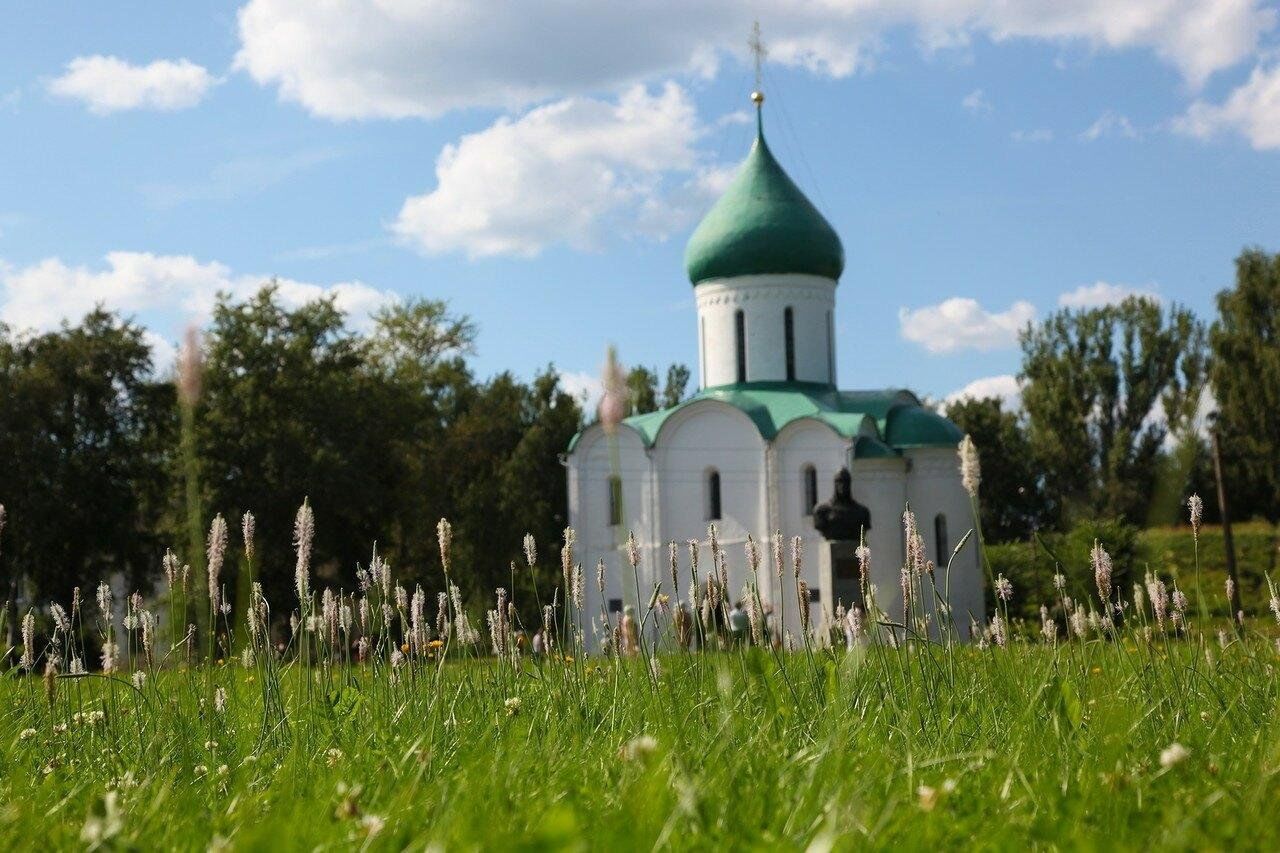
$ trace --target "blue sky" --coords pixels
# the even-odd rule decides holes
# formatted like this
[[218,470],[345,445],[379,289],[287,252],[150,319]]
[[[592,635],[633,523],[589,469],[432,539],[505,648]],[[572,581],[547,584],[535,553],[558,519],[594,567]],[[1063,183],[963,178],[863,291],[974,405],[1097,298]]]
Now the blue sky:
[[[551,362],[586,388],[612,342],[627,364],[696,363],[694,304],[681,259],[686,238],[751,142],[745,41],[752,15],[726,0],[642,4],[526,3],[497,14],[481,3],[251,3],[10,5],[0,32],[0,319],[18,328],[45,329],[99,301],[147,323],[164,353],[222,288],[244,293],[271,274],[286,280],[286,299],[336,292],[357,327],[381,301],[415,294],[443,298],[479,322],[477,372],[529,374]],[[767,44],[765,129],[775,153],[842,235],[848,260],[838,295],[839,371],[843,387],[903,386],[939,398],[971,385],[1010,393],[1018,364],[1015,329],[1063,304],[1094,304],[1139,290],[1209,315],[1243,245],[1280,249],[1280,67],[1276,10],[1256,0],[1140,0],[985,4],[976,0],[805,2],[759,4]]]

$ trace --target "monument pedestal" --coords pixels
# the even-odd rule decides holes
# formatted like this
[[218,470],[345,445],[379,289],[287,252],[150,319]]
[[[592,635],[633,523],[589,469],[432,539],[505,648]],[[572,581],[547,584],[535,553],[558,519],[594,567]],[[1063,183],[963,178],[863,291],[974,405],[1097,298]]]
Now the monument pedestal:
[[830,613],[834,614],[838,605],[842,604],[847,609],[862,605],[860,575],[857,554],[859,542],[848,540],[824,540],[820,546],[819,571],[823,602]]

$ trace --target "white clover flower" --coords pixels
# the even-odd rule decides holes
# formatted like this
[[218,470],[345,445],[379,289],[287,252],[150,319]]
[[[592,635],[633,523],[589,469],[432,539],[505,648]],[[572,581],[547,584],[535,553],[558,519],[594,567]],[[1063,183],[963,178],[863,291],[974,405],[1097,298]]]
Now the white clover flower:
[[1188,749],[1179,743],[1174,742],[1160,753],[1159,762],[1162,768],[1169,768],[1185,760],[1189,757],[1190,753]]

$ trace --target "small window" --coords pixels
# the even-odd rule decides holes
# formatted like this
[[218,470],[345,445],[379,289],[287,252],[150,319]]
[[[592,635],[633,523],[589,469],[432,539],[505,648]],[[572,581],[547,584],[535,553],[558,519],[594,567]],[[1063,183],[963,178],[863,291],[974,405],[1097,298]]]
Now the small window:
[[620,598],[610,598],[608,601],[608,613],[623,613],[623,600]]
[[711,470],[707,476],[707,520],[712,521],[721,519],[722,515],[721,504],[721,481],[719,471]]
[[802,468],[802,485],[803,489],[802,500],[803,515],[812,515],[818,500],[817,478],[815,466],[807,464]]
[[616,526],[622,523],[622,506],[623,498],[621,477],[611,475],[608,479],[609,487],[609,526]]
[[736,381],[740,383],[747,381],[747,365],[745,316],[743,310],[736,310],[735,315],[736,377]]
[[788,306],[784,311],[785,368],[787,381],[794,381],[796,377],[795,364],[795,349],[794,326],[793,309]]
[[819,588],[815,587],[811,587],[809,590],[809,599],[810,603],[821,603],[821,592]]
[[936,557],[935,564],[940,568],[945,567],[950,557],[949,550],[947,523],[945,515],[940,513],[935,517],[934,524],[935,529]]

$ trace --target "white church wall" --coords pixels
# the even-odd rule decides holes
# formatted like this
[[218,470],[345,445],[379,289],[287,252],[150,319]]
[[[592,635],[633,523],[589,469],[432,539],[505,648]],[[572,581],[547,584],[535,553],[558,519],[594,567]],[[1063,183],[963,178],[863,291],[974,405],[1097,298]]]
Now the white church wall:
[[[585,587],[585,617],[582,621],[589,647],[596,648],[590,625],[598,623],[602,609],[607,610],[611,598],[635,605],[635,586],[624,545],[629,531],[634,531],[639,542],[648,543],[652,540],[652,469],[649,457],[639,435],[629,428],[621,426],[611,438],[597,425],[584,432],[568,461],[568,484],[571,524],[578,537],[576,561],[581,563],[587,576]],[[622,478],[622,523],[610,525],[610,477]],[[540,543],[540,562],[558,562],[558,543]],[[595,567],[601,558],[606,564],[606,587],[602,597],[596,584]],[[645,549],[643,564],[653,566],[651,549]],[[648,588],[642,577],[642,596]]]
[[[777,487],[775,524],[787,540],[785,554],[787,582],[782,585],[782,601],[786,626],[799,625],[799,612],[790,565],[790,538],[797,535],[802,537],[804,544],[804,558],[802,576],[811,589],[823,591],[823,604],[830,605],[819,571],[819,556],[823,538],[814,527],[812,514],[805,512],[804,468],[813,466],[816,481],[818,502],[828,501],[832,497],[834,477],[839,470],[848,464],[848,442],[823,423],[807,419],[794,422],[783,429],[774,441],[777,464],[776,481]],[[815,625],[820,614],[820,605],[810,605],[810,615]]]
[[[667,578],[665,543],[674,540],[682,545],[691,538],[706,542],[708,525],[714,523],[728,559],[731,595],[737,595],[746,579],[745,539],[748,531],[758,536],[766,525],[765,444],[753,422],[739,410],[721,402],[709,400],[695,403],[674,414],[662,428],[654,453],[660,508],[658,539],[658,564]],[[720,475],[721,506],[720,519],[710,519],[708,483],[712,470]],[[680,598],[687,598],[687,552],[682,548]],[[702,575],[711,566],[710,555],[704,547],[701,553]]]
[[[944,567],[953,549],[974,525],[971,501],[960,480],[956,451],[952,448],[920,448],[906,451],[911,464],[907,493],[917,517],[918,528],[926,543],[926,555],[938,565],[938,584],[944,583]],[[982,623],[984,615],[983,577],[977,540],[974,535],[952,564],[950,583],[950,597],[956,624],[963,637],[967,637],[970,616]],[[945,519],[945,542],[939,542],[939,518]]]
[[867,536],[867,544],[871,551],[871,582],[876,588],[876,601],[881,608],[891,614],[901,614],[902,600],[899,578],[904,558],[904,539],[901,521],[908,497],[906,459],[856,459],[851,468],[851,489],[854,499],[868,508],[871,520],[871,528]]
[[781,381],[786,379],[784,311],[789,306],[793,312],[795,380],[812,382],[834,382],[834,347],[830,318],[834,309],[836,282],[812,275],[780,274],[745,276],[701,282],[695,289],[698,312],[701,372],[700,379],[702,388],[738,382],[735,312],[743,310],[746,330],[747,381]]

